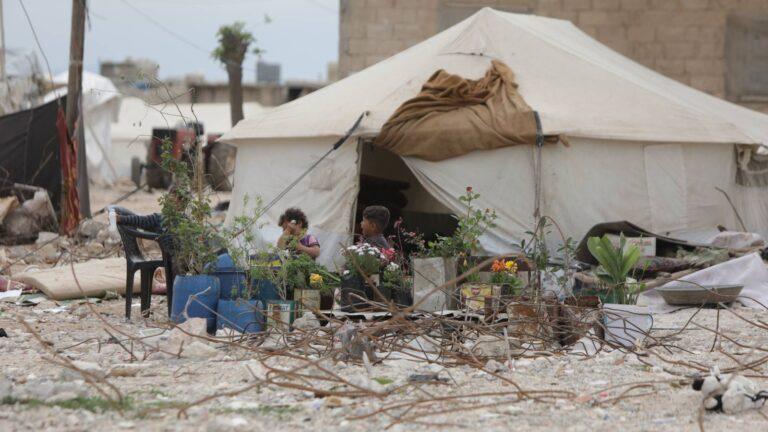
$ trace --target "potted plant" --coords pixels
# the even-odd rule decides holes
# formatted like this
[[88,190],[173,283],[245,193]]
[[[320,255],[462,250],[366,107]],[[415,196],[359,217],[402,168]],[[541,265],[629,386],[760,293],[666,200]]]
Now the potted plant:
[[327,309],[332,307],[333,292],[332,287],[338,284],[339,280],[337,276],[326,270],[323,266],[318,264],[307,255],[301,254],[295,258],[286,265],[286,276],[290,290],[293,294],[293,299],[297,304],[297,317],[303,316],[304,310],[311,310],[315,311],[323,309],[323,298],[331,301],[331,305]]
[[[413,279],[413,302],[419,304],[419,310],[438,311],[455,307],[454,295],[455,285],[447,283],[456,278],[457,273],[462,274],[466,273],[471,267],[469,263],[471,255],[479,249],[479,237],[489,229],[495,227],[496,214],[493,210],[476,208],[475,203],[481,196],[470,187],[466,187],[466,193],[458,199],[464,204],[465,210],[458,218],[457,228],[450,237],[438,236],[436,240],[429,243],[424,257],[414,257],[412,261]],[[477,281],[477,276],[473,274],[464,277],[469,282]],[[439,292],[434,292],[436,287],[445,287]]]
[[[221,244],[217,231],[209,222],[212,212],[209,200],[197,182],[198,188],[193,191],[193,179],[190,175],[190,167],[186,161],[174,159],[170,140],[163,142],[162,165],[165,170],[173,174],[175,187],[160,198],[164,234],[171,237],[173,245],[173,265],[176,271],[173,287],[171,315],[171,321],[178,323],[185,321],[187,317],[196,317],[207,318],[209,333],[215,332],[216,322],[215,312],[220,294],[219,280],[207,273],[215,269],[216,256],[215,251]],[[202,174],[195,170],[191,172],[197,181]],[[202,150],[198,147],[198,157]]]
[[389,261],[384,253],[374,246],[366,244],[348,246],[343,252],[345,260],[344,269],[341,280],[341,303],[343,311],[354,311],[364,308],[368,299],[374,299],[374,293],[378,292],[380,281],[380,272],[383,266]]
[[634,267],[641,257],[641,250],[635,245],[627,246],[625,238],[622,233],[619,239],[619,245],[614,245],[608,236],[589,238],[587,242],[588,249],[599,263],[596,274],[605,287],[600,298],[607,304],[603,304],[603,323],[605,327],[605,340],[611,343],[624,346],[633,346],[637,339],[642,339],[652,325],[652,319],[646,307],[634,306],[638,295],[642,290],[642,286],[629,277]]

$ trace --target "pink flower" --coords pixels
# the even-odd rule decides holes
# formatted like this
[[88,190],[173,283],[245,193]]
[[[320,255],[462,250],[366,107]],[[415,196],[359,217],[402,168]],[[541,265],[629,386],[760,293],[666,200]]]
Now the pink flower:
[[396,251],[393,249],[389,248],[387,249],[383,249],[382,252],[385,257],[386,257],[387,261],[393,261],[396,255]]
[[467,186],[466,188],[466,192],[471,193],[473,190],[474,189],[470,186]]

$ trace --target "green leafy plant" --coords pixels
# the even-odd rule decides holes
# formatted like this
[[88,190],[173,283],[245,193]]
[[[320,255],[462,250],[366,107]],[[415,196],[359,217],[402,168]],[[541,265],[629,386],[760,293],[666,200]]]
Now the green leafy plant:
[[627,280],[634,266],[641,259],[641,251],[635,244],[627,247],[625,237],[621,234],[618,247],[614,245],[607,235],[602,237],[590,237],[587,242],[588,249],[599,264],[596,274],[601,281],[606,284],[609,291],[614,290],[617,301],[623,304],[633,303],[639,287],[637,283],[628,283]]
[[427,255],[433,257],[463,257],[462,263],[474,252],[479,249],[479,237],[489,229],[496,227],[495,223],[497,216],[494,210],[476,208],[474,204],[482,195],[473,191],[472,187],[467,187],[465,194],[458,199],[467,207],[464,213],[458,217],[457,228],[450,237],[438,236],[436,240],[428,243]]
[[174,181],[173,191],[166,192],[160,199],[164,230],[173,237],[175,250],[174,257],[178,268],[189,274],[203,274],[214,269],[214,264],[217,258],[215,252],[223,243],[216,228],[209,223],[212,212],[209,197],[200,191],[196,194],[193,188],[193,180],[190,174],[199,175],[203,174],[193,172],[188,162],[182,159],[178,159],[173,156],[171,140],[165,139],[162,144],[161,167],[172,174]]

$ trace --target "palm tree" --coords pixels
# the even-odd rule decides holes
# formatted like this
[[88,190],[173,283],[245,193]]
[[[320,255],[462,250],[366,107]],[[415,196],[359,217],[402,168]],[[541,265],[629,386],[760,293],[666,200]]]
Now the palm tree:
[[[231,122],[233,126],[240,120],[244,118],[243,109],[242,70],[242,64],[248,52],[250,45],[256,41],[253,35],[245,29],[245,23],[241,22],[236,22],[231,25],[224,25],[218,30],[217,35],[219,41],[219,45],[212,53],[213,57],[225,65],[228,76],[229,84]],[[259,48],[254,48],[254,53],[260,53]]]

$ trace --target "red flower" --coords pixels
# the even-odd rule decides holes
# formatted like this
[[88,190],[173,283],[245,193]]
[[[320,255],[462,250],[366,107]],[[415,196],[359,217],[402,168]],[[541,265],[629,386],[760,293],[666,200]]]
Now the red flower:
[[471,193],[473,190],[474,189],[470,186],[467,186],[466,188],[466,192]]
[[396,256],[396,252],[393,248],[389,248],[387,249],[383,249],[382,252],[388,261],[393,261]]

